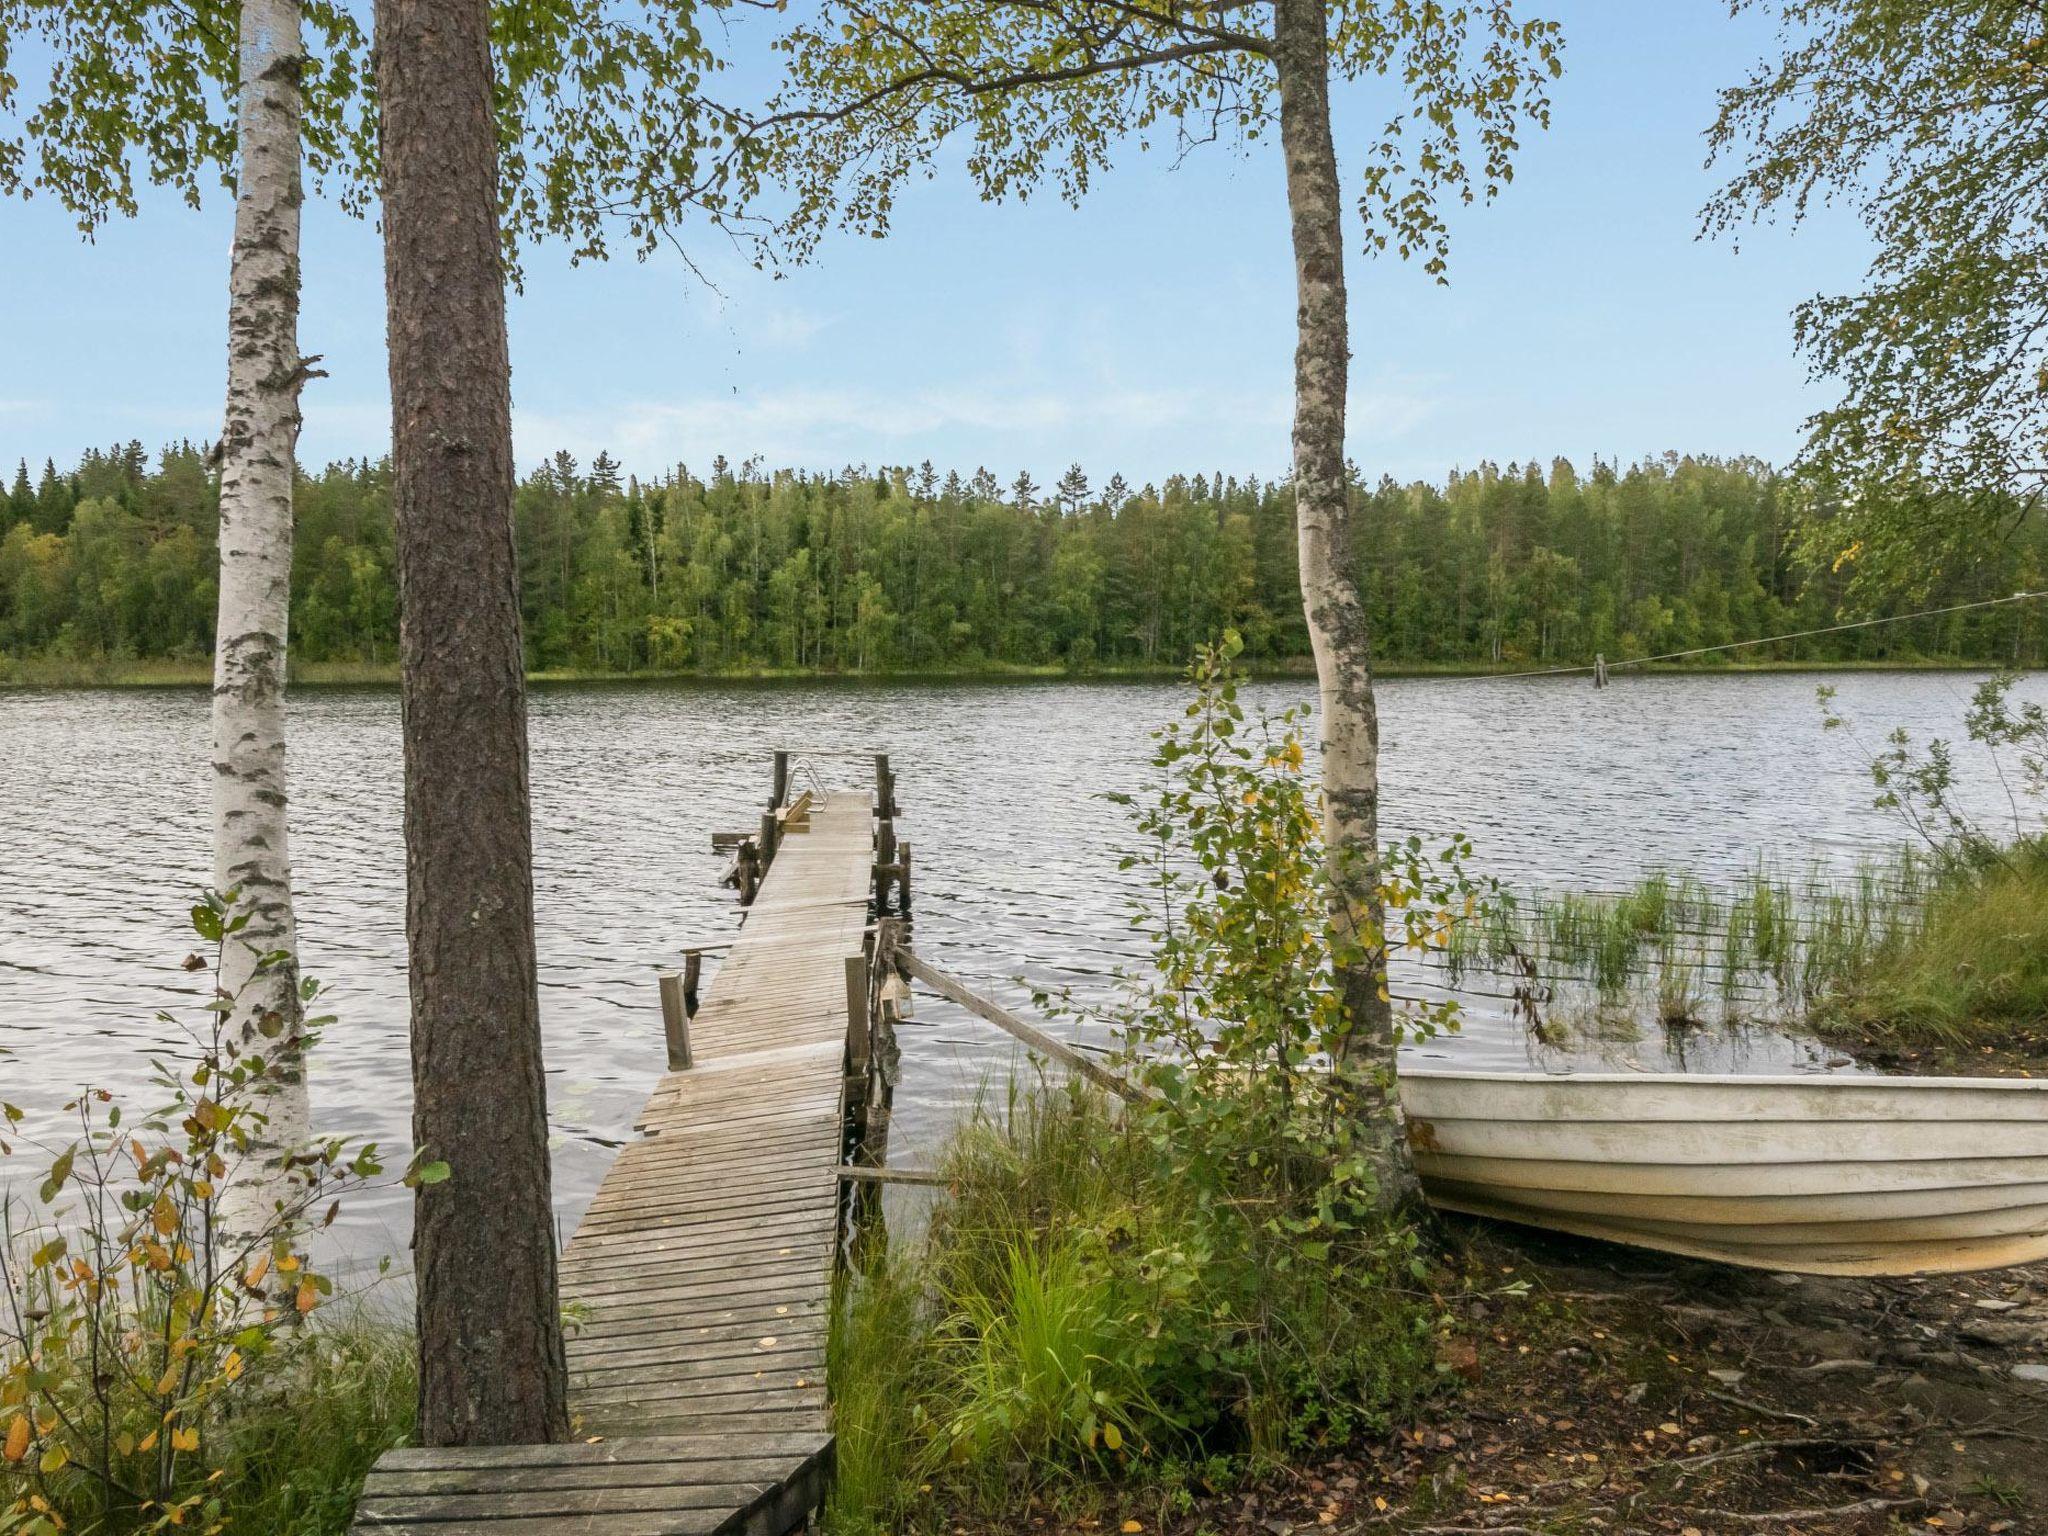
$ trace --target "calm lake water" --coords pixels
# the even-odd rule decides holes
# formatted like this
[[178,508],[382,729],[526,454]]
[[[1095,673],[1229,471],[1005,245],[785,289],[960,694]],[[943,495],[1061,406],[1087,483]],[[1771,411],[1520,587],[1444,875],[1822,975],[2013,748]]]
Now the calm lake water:
[[[876,686],[840,684],[537,688],[531,708],[539,945],[560,1219],[570,1230],[664,1061],[654,973],[684,939],[726,933],[735,915],[708,838],[756,818],[774,746],[820,749],[814,769],[829,784],[864,783],[871,751],[891,752],[916,865],[919,950],[1018,1003],[1044,985],[1100,997],[1142,952],[1128,926],[1116,851],[1128,841],[1123,814],[1097,793],[1146,788],[1150,729],[1177,714],[1185,695],[1174,684],[1008,683]],[[1382,692],[1389,832],[1465,830],[1482,869],[1515,886],[1615,888],[1658,865],[1731,882],[1764,857],[1796,871],[1814,860],[1845,867],[1900,840],[1897,822],[1876,810],[1853,743],[1822,730],[1810,675],[1624,678],[1602,693],[1581,680],[1393,680]],[[0,1088],[47,1135],[67,1094],[90,1081],[147,1103],[147,1056],[176,1041],[156,1011],[190,1009],[202,995],[178,964],[192,947],[182,914],[209,871],[205,691],[0,691]],[[320,1128],[403,1149],[410,1126],[398,701],[395,690],[307,690],[292,701],[294,853],[305,969],[329,983],[334,1025],[312,1067]],[[1009,1038],[934,1000],[908,1032],[894,1154],[904,1162],[1009,1068]],[[1863,673],[1830,678],[1866,742],[1895,725],[1958,737],[1971,675]],[[1480,992],[1461,1037],[1433,1043],[1423,1054],[1482,1067],[1568,1066],[1578,1057],[1533,1047],[1505,1008]],[[410,1196],[396,1189],[354,1201],[340,1239],[357,1258],[404,1250]],[[1761,1071],[1825,1066],[1805,1045],[1757,1030],[1709,1044],[1691,1065]],[[1307,697],[1308,684],[1289,680],[1250,688],[1251,705],[1276,709]],[[1606,1047],[1626,1063],[1668,1066],[1661,1041]],[[1972,791],[1988,813],[2005,803],[1988,775],[1972,773]],[[2048,697],[2042,679],[2028,679],[2020,696]]]

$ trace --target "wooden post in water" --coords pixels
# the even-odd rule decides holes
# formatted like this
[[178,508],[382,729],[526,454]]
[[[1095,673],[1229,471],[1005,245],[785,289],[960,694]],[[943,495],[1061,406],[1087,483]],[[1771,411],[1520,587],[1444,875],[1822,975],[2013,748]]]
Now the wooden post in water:
[[898,995],[907,995],[907,985],[898,978],[896,952],[904,940],[905,925],[899,920],[882,918],[875,932],[871,990],[866,995],[872,1010],[870,1063],[866,1078],[857,1091],[864,1093],[864,1115],[859,1141],[850,1148],[849,1165],[874,1177],[854,1183],[849,1191],[849,1214],[853,1258],[858,1264],[871,1253],[886,1249],[887,1240],[881,1170],[886,1167],[894,1088],[899,1075],[900,1051],[894,1027],[899,1013]]
[[[686,1070],[693,1065],[689,1033],[689,1006],[686,1000],[686,989],[684,977],[674,972],[664,972],[658,979],[670,1071]],[[697,957],[693,955],[689,958],[694,963]]]
[[698,1008],[702,965],[702,950],[693,949],[686,952],[682,988],[686,1019],[693,1017]]
[[1603,688],[1608,684],[1608,677],[1604,654],[1596,653],[1594,677],[1596,689]]
[[906,840],[901,845],[897,865],[897,879],[900,915],[907,919],[911,914],[912,889],[911,884],[912,855],[910,843]]
[[885,818],[878,822],[876,832],[876,860],[874,874],[874,899],[876,916],[880,917],[886,913],[891,880],[894,875],[897,844],[893,821]]
[[761,870],[764,875],[772,863],[778,845],[780,833],[780,821],[773,810],[761,813],[758,838],[761,855]]
[[884,821],[893,821],[898,813],[894,793],[894,779],[888,754],[882,753],[875,756],[877,791],[877,815]]
[[778,749],[773,752],[773,767],[772,790],[770,800],[770,809],[779,808],[786,799],[788,786],[789,754],[787,750]]

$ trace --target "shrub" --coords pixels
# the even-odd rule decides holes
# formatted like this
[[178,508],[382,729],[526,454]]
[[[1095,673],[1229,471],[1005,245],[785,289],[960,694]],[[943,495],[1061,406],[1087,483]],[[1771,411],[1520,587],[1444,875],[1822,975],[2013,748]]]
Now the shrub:
[[[311,1315],[336,1293],[332,1279],[314,1264],[310,1236],[335,1218],[341,1196],[381,1172],[374,1148],[328,1139],[291,1151],[276,1174],[281,1196],[259,1231],[229,1232],[221,1221],[221,1195],[231,1180],[251,1175],[251,1147],[262,1139],[265,1092],[283,1069],[276,1057],[227,1038],[233,999],[216,988],[189,1060],[155,1065],[165,1107],[131,1123],[106,1091],[88,1090],[65,1107],[79,1128],[70,1144],[50,1149],[33,1208],[9,1196],[0,1202],[0,1534],[46,1536],[65,1530],[338,1531],[366,1464],[404,1430],[409,1348],[365,1313],[334,1329],[316,1327]],[[216,943],[243,926],[230,897],[211,895],[192,912],[199,935]],[[21,1110],[0,1105],[9,1126],[22,1122]]]
[[[1412,1228],[1380,1198],[1391,1083],[1351,1067],[1354,1026],[1335,991],[1318,816],[1303,764],[1300,711],[1248,725],[1239,704],[1231,641],[1197,658],[1194,702],[1157,737],[1158,795],[1134,813],[1144,846],[1125,862],[1149,876],[1134,922],[1152,939],[1153,962],[1110,1013],[1128,1045],[1118,1062],[1147,1092],[1123,1106],[1081,1083],[1017,1085],[959,1129],[942,1162],[950,1182],[916,1258],[854,1281],[838,1310],[833,1346],[843,1476],[830,1522],[841,1533],[902,1529],[915,1488],[984,1510],[1107,1481],[1172,1486],[1188,1464],[1261,1456],[1388,1426],[1441,1380],[1433,1362],[1440,1320]],[[1441,952],[1461,923],[1483,919],[1485,893],[1463,875],[1464,844],[1455,838],[1433,852],[1416,840],[1387,851],[1382,885],[1391,931],[1366,937],[1375,947]],[[1456,1025],[1448,1004],[1404,1020],[1418,1034]]]

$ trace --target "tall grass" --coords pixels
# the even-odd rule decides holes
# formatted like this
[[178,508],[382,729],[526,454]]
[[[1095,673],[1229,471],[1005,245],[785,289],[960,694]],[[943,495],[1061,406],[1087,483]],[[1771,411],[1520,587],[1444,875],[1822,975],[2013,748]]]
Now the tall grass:
[[1813,1017],[1824,1030],[1881,1044],[1965,1046],[2015,1045],[2038,1040],[2048,1021],[2048,848],[2035,841],[2014,847],[2002,861],[1939,876],[1923,898],[1911,923],[1889,929],[1818,998]]
[[416,1402],[416,1359],[410,1320],[393,1319],[365,1305],[315,1328],[307,1349],[293,1353],[289,1393],[240,1415],[227,1426],[223,1483],[229,1490],[231,1536],[340,1536],[347,1531],[367,1472],[379,1454],[412,1438]]
[[1379,1252],[1290,1254],[1247,1221],[1223,1229],[1171,1174],[1157,1147],[1092,1089],[1039,1084],[987,1105],[957,1133],[939,1163],[951,1180],[918,1248],[850,1279],[841,1290],[829,1348],[840,1458],[826,1525],[837,1536],[880,1536],[950,1511],[1011,1512],[1030,1502],[1155,1496],[1185,1481],[1190,1465],[1238,1466],[1302,1443],[1344,1439],[1366,1426],[1385,1427],[1436,1386],[1434,1306]]

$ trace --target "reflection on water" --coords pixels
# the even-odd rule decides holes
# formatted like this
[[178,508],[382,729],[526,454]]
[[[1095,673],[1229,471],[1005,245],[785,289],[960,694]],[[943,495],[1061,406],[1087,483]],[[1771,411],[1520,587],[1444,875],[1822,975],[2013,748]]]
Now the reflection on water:
[[[733,920],[709,834],[751,824],[765,795],[771,747],[819,748],[813,767],[829,784],[861,783],[871,751],[891,751],[917,869],[917,940],[936,960],[1018,1002],[1035,986],[1100,997],[1139,952],[1122,907],[1130,881],[1115,870],[1125,824],[1099,791],[1146,788],[1149,731],[1184,701],[1172,684],[1011,683],[942,685],[712,685],[536,689],[532,725],[538,931],[560,1219],[571,1228],[664,1060],[653,972],[687,938],[723,932]],[[1896,839],[1895,824],[1874,809],[1850,743],[1821,731],[1809,676],[1628,678],[1601,692],[1580,681],[1394,681],[1383,687],[1388,832],[1464,829],[1476,844],[1478,867],[1516,886],[1617,887],[1655,865],[1732,883],[1761,856],[1842,864]],[[0,692],[0,1052],[0,1086],[45,1129],[68,1090],[88,1080],[133,1094],[146,1083],[146,1057],[175,1043],[154,1013],[197,1001],[181,914],[208,872],[206,692],[198,690]],[[313,1089],[322,1128],[404,1147],[409,1123],[398,712],[395,690],[302,690],[292,701],[294,855],[306,971],[327,981],[335,1024],[313,1066]],[[906,1032],[894,1151],[904,1161],[1009,1066],[1008,1038],[934,1000]],[[1868,722],[1955,734],[1972,677],[1857,673],[1838,678],[1841,709]],[[1421,1054],[1463,1065],[1529,1067],[1534,1049],[1495,988],[1477,987],[1464,1036],[1432,1043]],[[1781,1070],[1813,1063],[1807,1047],[1760,1029],[1687,1044],[1694,1069]],[[395,1192],[355,1202],[343,1240],[358,1256],[403,1249],[409,1197]],[[1671,1064],[1655,1038],[1542,1053],[1553,1068],[1605,1052],[1653,1069]],[[1298,702],[1309,685],[1289,680],[1248,689],[1253,708]]]

